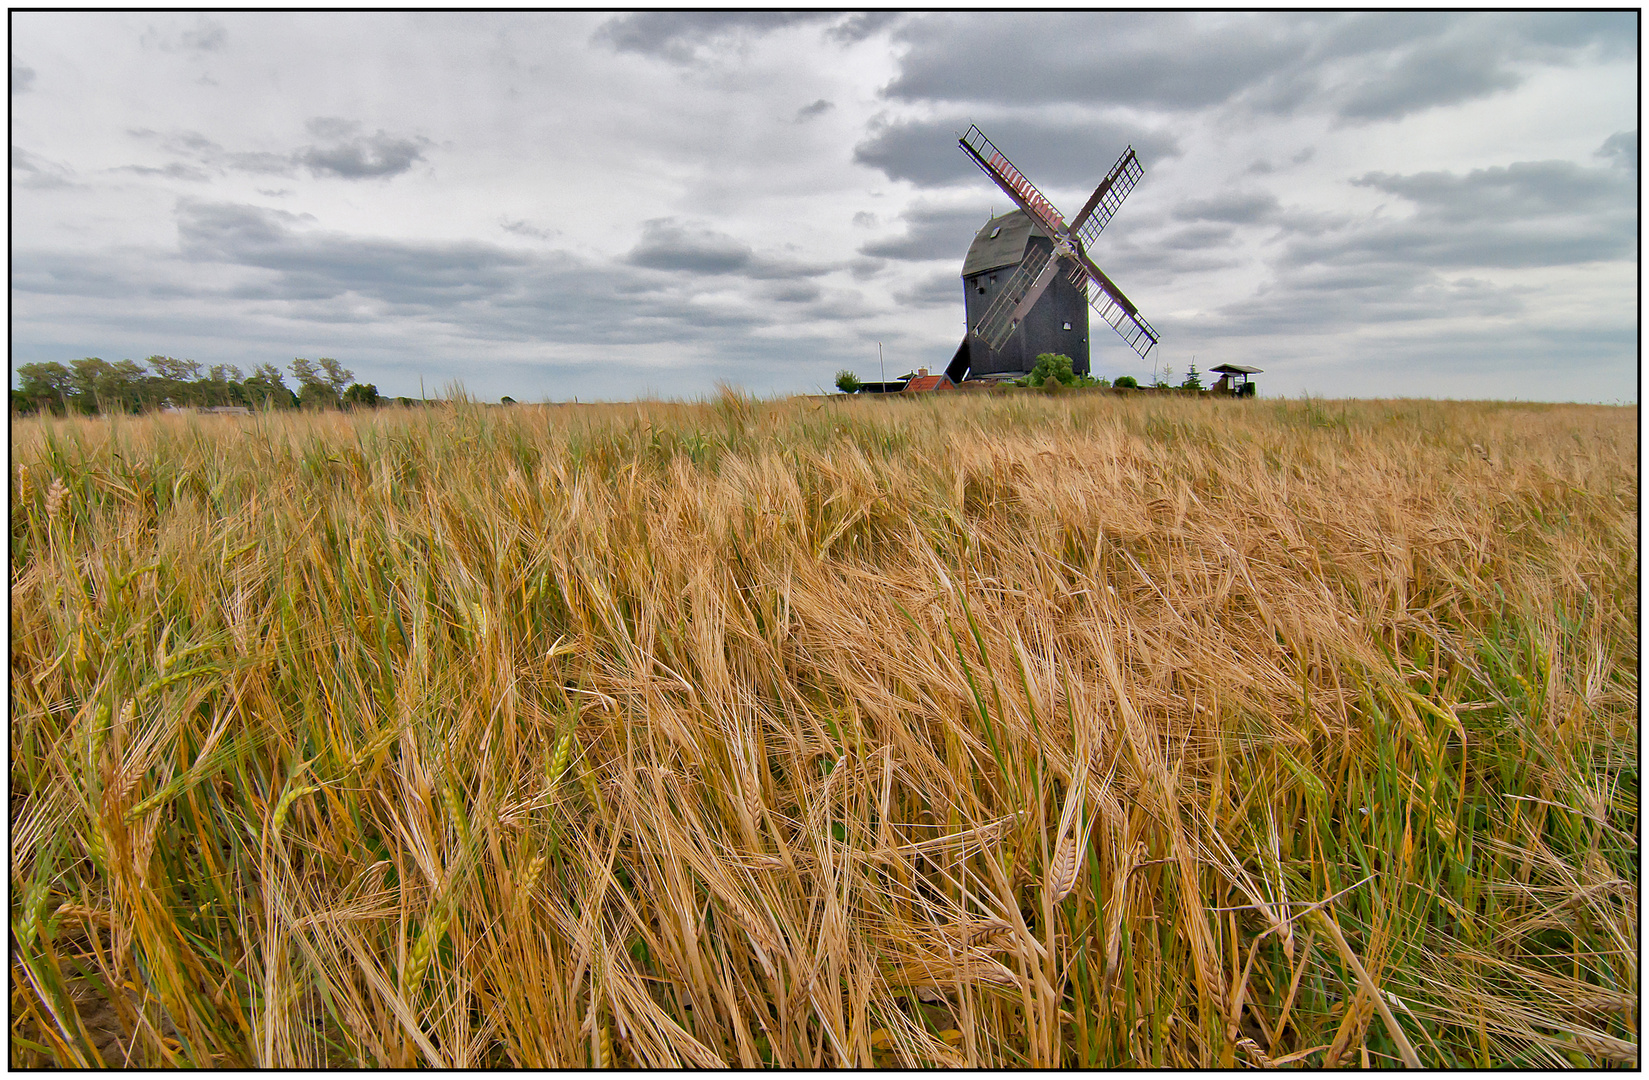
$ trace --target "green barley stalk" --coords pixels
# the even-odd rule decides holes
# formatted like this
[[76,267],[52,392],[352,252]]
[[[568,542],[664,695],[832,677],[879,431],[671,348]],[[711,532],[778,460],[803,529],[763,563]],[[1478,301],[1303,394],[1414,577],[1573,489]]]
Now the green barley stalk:
[[444,900],[438,903],[423,927],[410,955],[405,982],[405,998],[414,999],[432,962],[435,950],[450,923],[451,911],[448,903]]
[[321,785],[313,784],[290,788],[282,796],[271,818],[268,833],[271,842],[277,839],[282,829],[291,806],[299,797],[318,790]]

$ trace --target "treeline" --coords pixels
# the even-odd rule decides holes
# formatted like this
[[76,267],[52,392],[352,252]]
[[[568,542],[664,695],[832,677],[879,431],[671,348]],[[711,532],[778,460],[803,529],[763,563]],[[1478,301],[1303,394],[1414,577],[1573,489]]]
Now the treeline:
[[[375,385],[352,382],[354,373],[327,356],[313,362],[297,357],[288,368],[297,388],[289,387],[281,370],[271,362],[256,366],[249,375],[233,365],[211,365],[203,375],[200,362],[155,355],[144,361],[123,360],[112,363],[93,356],[64,363],[48,362],[24,364],[15,369],[20,386],[11,390],[11,412],[24,415],[44,411],[60,414],[138,413],[172,407],[242,406],[257,409],[371,407],[391,399],[381,399]],[[422,403],[405,397],[392,400],[407,405]]]

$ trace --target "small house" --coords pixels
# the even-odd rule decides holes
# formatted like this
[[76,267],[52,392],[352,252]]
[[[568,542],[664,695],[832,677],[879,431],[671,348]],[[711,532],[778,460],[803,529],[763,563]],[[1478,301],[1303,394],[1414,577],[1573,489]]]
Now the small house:
[[930,374],[927,368],[923,367],[905,383],[902,392],[907,393],[929,392],[933,391],[955,389],[955,383],[944,373]]

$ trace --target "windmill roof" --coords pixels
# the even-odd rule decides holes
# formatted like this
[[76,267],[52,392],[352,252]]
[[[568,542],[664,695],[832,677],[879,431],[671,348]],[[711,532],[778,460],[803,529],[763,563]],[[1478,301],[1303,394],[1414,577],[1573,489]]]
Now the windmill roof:
[[1047,233],[1022,210],[1017,210],[992,218],[977,233],[967,253],[962,271],[962,277],[967,278],[987,271],[1017,264],[1022,261],[1027,243],[1032,236],[1047,237]]

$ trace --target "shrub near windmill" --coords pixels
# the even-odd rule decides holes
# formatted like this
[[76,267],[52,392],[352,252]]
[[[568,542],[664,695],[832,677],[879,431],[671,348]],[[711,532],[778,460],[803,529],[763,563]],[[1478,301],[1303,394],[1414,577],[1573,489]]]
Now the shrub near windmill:
[[1086,253],[1144,171],[1130,146],[1069,225],[1050,202],[976,127],[970,127],[958,145],[1021,209],[987,221],[970,247],[963,269],[968,332],[945,371],[954,382],[993,376],[1018,377],[1030,371],[1036,357],[1044,352],[1070,355],[1077,375],[1089,374],[1087,311],[1089,304],[1143,359],[1157,343],[1159,336],[1134,305]]

